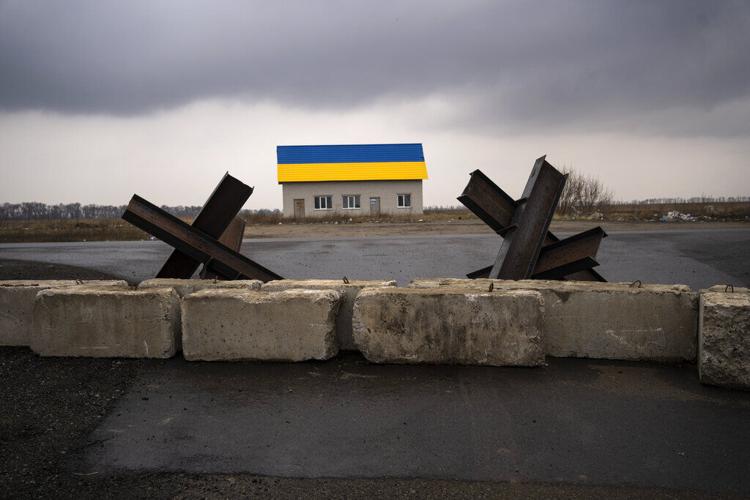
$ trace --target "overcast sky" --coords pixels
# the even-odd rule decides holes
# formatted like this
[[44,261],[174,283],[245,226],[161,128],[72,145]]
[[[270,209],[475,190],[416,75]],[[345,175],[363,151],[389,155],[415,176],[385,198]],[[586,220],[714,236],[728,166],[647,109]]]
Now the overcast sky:
[[38,201],[125,204],[135,191],[158,204],[201,204],[226,170],[256,188],[247,208],[281,207],[281,191],[276,182],[275,145],[284,144],[423,142],[430,179],[425,184],[426,205],[453,205],[473,169],[480,168],[514,196],[520,194],[534,159],[545,153],[556,167],[568,166],[601,179],[621,200],[663,196],[750,195],[750,1],[562,1],[298,1],[66,1],[0,0],[0,202]]

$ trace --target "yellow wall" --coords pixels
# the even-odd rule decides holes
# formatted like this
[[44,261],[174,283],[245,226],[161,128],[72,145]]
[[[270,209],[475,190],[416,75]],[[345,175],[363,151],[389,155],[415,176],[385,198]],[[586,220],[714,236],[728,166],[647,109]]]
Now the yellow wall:
[[334,163],[278,164],[278,182],[307,182],[340,181],[395,180],[414,180],[427,179],[427,171],[425,162],[373,162],[371,163]]

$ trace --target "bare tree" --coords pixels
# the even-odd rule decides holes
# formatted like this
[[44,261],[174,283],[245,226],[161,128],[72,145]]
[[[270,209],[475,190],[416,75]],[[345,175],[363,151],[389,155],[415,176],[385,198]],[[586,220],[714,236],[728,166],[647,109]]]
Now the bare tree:
[[582,174],[571,168],[565,167],[561,171],[568,176],[566,183],[561,195],[557,210],[558,214],[563,215],[588,215],[610,204],[612,200],[612,194],[599,180],[593,177]]

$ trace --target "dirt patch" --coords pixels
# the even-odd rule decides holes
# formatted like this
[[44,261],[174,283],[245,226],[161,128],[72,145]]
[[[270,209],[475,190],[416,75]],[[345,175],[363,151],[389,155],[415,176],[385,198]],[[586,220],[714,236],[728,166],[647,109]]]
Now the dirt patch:
[[1,348],[0,353],[0,378],[4,381],[0,396],[0,498],[37,496],[45,490],[50,495],[58,485],[66,481],[75,480],[75,476],[64,472],[61,465],[86,445],[80,440],[95,427],[129,386],[138,363],[96,359],[60,359],[50,360],[38,357],[25,348]]

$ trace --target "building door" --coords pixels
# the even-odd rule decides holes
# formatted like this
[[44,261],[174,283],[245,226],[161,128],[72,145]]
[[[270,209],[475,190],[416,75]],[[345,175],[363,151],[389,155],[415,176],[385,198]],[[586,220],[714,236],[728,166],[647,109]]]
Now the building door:
[[370,200],[370,214],[373,216],[379,216],[380,214],[380,198],[378,197],[371,197]]
[[294,199],[294,219],[300,219],[305,217],[305,199]]

